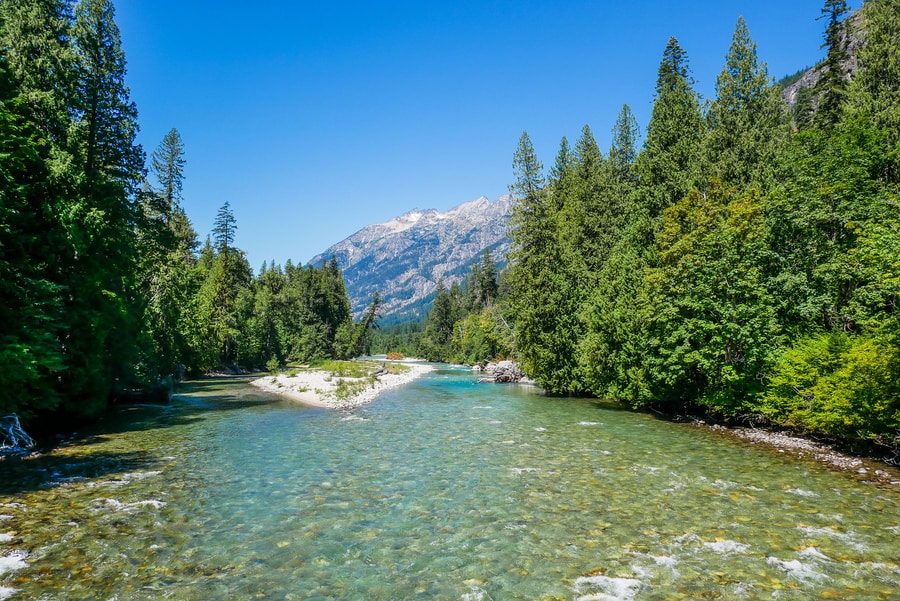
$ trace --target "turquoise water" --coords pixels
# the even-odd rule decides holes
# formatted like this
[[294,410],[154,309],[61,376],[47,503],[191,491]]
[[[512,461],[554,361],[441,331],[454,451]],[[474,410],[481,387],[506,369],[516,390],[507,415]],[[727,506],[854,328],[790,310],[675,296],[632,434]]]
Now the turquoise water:
[[467,601],[513,599],[654,600],[689,599],[898,599],[900,588],[900,494],[850,478],[693,428],[619,410],[613,405],[591,400],[547,399],[524,387],[478,384],[468,372],[447,369],[383,394],[376,402],[348,414],[300,407],[232,382],[210,381],[191,384],[172,407],[130,407],[96,431],[84,433],[54,452],[30,460],[0,462],[0,599],[82,600],[353,599],[454,599]]

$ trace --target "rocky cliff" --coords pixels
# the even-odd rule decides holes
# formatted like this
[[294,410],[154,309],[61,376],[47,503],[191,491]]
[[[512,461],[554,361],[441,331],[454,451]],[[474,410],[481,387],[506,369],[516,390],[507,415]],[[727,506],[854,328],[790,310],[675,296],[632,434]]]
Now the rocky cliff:
[[317,265],[334,255],[343,271],[354,313],[363,312],[377,290],[384,302],[382,313],[388,323],[422,318],[440,279],[448,286],[462,279],[468,272],[473,262],[479,261],[485,249],[490,249],[497,264],[504,264],[510,244],[507,225],[512,197],[505,195],[492,202],[483,196],[444,212],[416,209],[383,223],[368,226],[313,258],[309,263]]
[[[857,57],[859,49],[864,44],[865,34],[861,12],[857,11],[846,18],[842,23],[841,42],[846,45],[847,53],[847,60],[841,65],[843,77],[848,80],[852,79],[858,69],[858,61]],[[782,98],[791,109],[797,104],[802,90],[815,88],[826,67],[822,62],[805,72],[801,77],[782,90]],[[815,107],[819,98],[813,97],[811,101]]]

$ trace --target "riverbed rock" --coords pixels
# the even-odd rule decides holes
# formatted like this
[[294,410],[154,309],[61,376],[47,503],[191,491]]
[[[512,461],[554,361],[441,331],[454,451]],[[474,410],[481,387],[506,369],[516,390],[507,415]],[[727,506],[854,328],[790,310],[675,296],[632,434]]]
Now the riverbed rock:
[[484,371],[487,375],[479,379],[479,382],[502,383],[513,383],[522,381],[525,377],[524,373],[514,361],[504,360],[496,363],[490,362],[484,367]]

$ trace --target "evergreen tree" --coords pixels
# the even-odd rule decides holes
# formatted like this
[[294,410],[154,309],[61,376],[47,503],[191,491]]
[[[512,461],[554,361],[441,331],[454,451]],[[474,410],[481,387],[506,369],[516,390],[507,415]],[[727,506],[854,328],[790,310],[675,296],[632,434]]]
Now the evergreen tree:
[[544,188],[543,166],[536,156],[527,133],[523,133],[514,156],[513,168],[517,181],[509,188],[517,197],[511,216],[513,248],[510,254],[510,308],[516,317],[515,341],[520,361],[525,371],[550,392],[562,393],[578,387],[577,368],[572,351],[572,339],[576,324],[575,314],[569,305],[572,297],[568,292],[569,280],[563,272],[563,256],[558,233],[560,214],[552,194]]
[[635,170],[641,181],[641,188],[636,209],[657,216],[665,208],[673,205],[700,183],[701,145],[703,128],[699,100],[692,87],[686,53],[680,46],[675,38],[671,38],[666,47],[658,73],[656,96],[647,130],[643,149],[635,163]]
[[711,166],[712,175],[730,184],[745,185],[752,183],[768,186],[773,184],[775,159],[786,143],[788,133],[783,105],[778,87],[772,85],[765,64],[757,61],[756,45],[752,40],[743,17],[738,20],[724,68],[717,78],[716,87],[717,97],[711,104],[707,115],[708,133],[705,139],[706,162]]
[[66,406],[73,411],[90,413],[102,409],[111,391],[136,385],[134,370],[141,320],[141,304],[137,298],[137,252],[133,235],[140,223],[139,211],[133,200],[143,176],[143,154],[135,139],[138,127],[136,109],[124,84],[125,61],[111,3],[107,0],[83,0],[77,5],[71,41],[75,56],[72,135],[69,140],[79,172],[79,189],[59,210],[73,247],[62,258],[63,283],[71,293],[66,302],[66,310],[71,328],[65,342],[67,367],[61,382],[68,395]]
[[230,207],[230,202],[226,201],[218,211],[214,221],[213,234],[216,251],[220,253],[226,253],[228,249],[233,248],[234,240],[237,227],[234,214]]
[[150,161],[150,171],[155,177],[158,185],[154,191],[158,197],[162,199],[164,213],[167,224],[171,220],[170,216],[180,205],[183,184],[185,163],[184,154],[184,144],[177,129],[172,128],[166,135],[151,156]]
[[883,176],[889,181],[900,184],[900,0],[868,0],[863,6],[862,10],[865,33],[865,43],[860,49],[858,55],[859,69],[848,90],[848,111],[852,118],[869,120],[875,128],[885,133],[889,152],[895,159],[886,163]]
[[847,81],[845,66],[848,59],[848,37],[843,27],[843,16],[850,11],[845,0],[826,0],[822,10],[822,17],[827,19],[822,48],[827,50],[822,72],[815,89],[820,98],[814,119],[815,123],[822,127],[831,127],[839,121],[846,93]]
[[10,83],[20,90],[22,97],[21,111],[55,148],[56,153],[66,150],[74,99],[74,77],[76,59],[70,41],[73,15],[71,0],[16,0],[0,2],[0,44]]
[[151,157],[151,171],[156,181],[156,186],[150,186],[141,194],[144,220],[139,235],[141,254],[141,290],[145,302],[144,315],[144,328],[152,343],[154,351],[153,356],[146,359],[148,369],[162,375],[174,373],[179,365],[191,363],[191,350],[185,325],[191,295],[195,293],[199,283],[190,272],[195,259],[193,252],[197,244],[196,235],[180,205],[185,163],[183,143],[174,127],[162,141]]
[[67,329],[61,309],[63,289],[53,281],[52,264],[55,238],[59,228],[52,213],[48,214],[43,208],[54,200],[45,184],[48,174],[46,160],[50,145],[27,116],[32,112],[16,91],[5,68],[4,61],[0,59],[0,358],[5,366],[0,375],[0,413],[17,412],[29,419],[36,411],[53,409],[60,400],[60,392],[53,386],[64,367],[63,350],[59,342]]
[[638,151],[637,146],[640,133],[638,124],[629,106],[624,104],[619,114],[612,131],[612,142],[609,153],[609,162],[615,181],[623,186],[617,193],[627,195],[636,182],[633,166]]
[[575,161],[575,157],[567,139],[564,135],[561,139],[559,149],[554,166],[550,169],[548,182],[555,205],[555,210],[559,210],[570,192],[573,181]]

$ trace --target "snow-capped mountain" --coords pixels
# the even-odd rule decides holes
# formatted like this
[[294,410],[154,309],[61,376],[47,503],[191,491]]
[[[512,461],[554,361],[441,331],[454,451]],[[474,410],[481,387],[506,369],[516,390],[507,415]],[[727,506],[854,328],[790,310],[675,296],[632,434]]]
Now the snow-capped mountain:
[[440,278],[449,286],[465,277],[474,261],[480,261],[485,249],[490,249],[497,264],[505,263],[510,244],[507,223],[512,201],[512,196],[505,195],[492,202],[484,196],[445,211],[415,209],[384,223],[367,226],[348,238],[332,246],[312,259],[309,263],[317,265],[334,255],[342,268],[355,315],[363,312],[377,290],[384,302],[382,314],[393,322],[421,318]]

